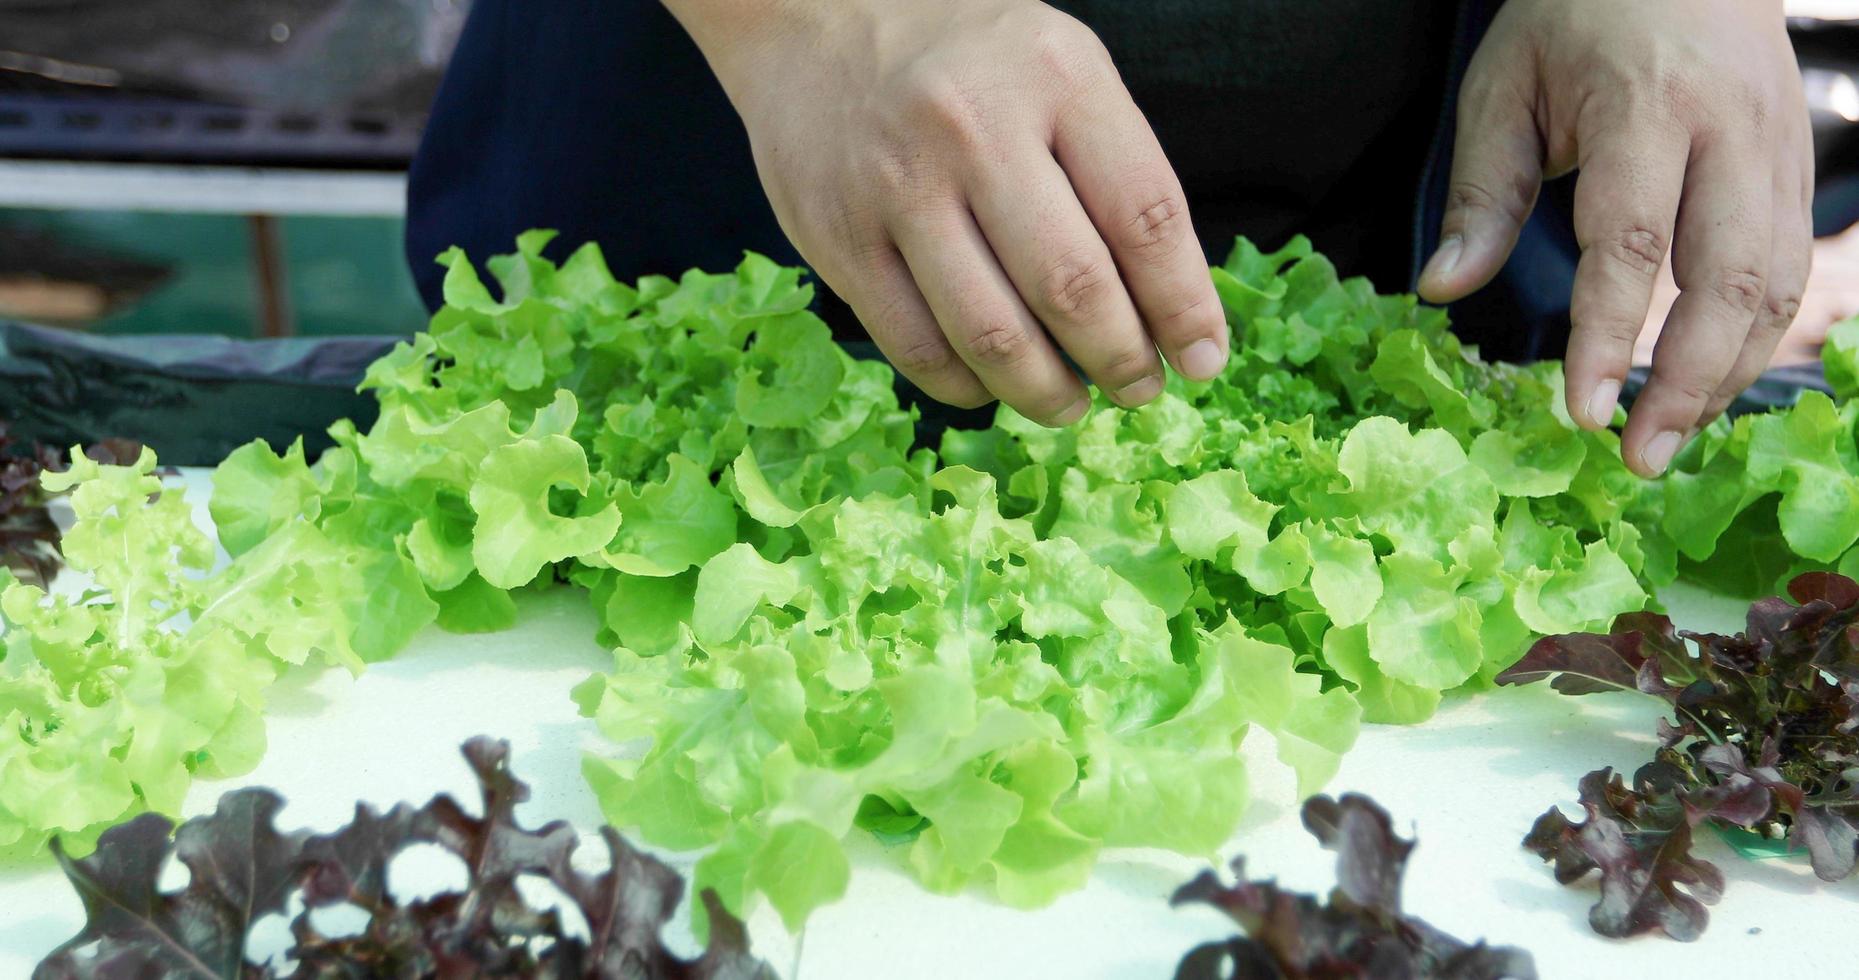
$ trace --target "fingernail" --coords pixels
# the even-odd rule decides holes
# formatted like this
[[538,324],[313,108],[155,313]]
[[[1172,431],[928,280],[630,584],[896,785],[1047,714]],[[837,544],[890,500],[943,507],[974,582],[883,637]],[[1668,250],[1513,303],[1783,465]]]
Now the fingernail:
[[1086,414],[1090,405],[1089,395],[1081,395],[1076,401],[1054,418],[1054,425],[1061,427],[1066,427],[1076,422]]
[[1616,410],[1621,389],[1621,383],[1614,379],[1605,379],[1596,386],[1586,405],[1586,413],[1591,424],[1598,427],[1604,427],[1611,424]]
[[1444,238],[1422,273],[1422,279],[1435,281],[1450,274],[1456,267],[1462,257],[1463,249],[1463,238],[1455,234]]
[[1161,374],[1151,374],[1118,389],[1114,398],[1120,405],[1131,406],[1140,405],[1148,402],[1161,392],[1164,382]]
[[1201,339],[1190,345],[1177,355],[1177,370],[1190,380],[1201,381],[1209,380],[1219,375],[1227,364],[1227,353],[1212,339]]
[[1654,475],[1663,474],[1681,445],[1683,436],[1677,431],[1667,430],[1655,435],[1645,446],[1640,453],[1643,466]]

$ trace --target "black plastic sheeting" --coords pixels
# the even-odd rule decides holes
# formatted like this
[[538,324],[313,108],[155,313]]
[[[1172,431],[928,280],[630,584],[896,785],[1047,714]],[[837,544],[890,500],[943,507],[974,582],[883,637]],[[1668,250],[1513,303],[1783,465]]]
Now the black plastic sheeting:
[[[325,430],[344,417],[366,431],[378,413],[372,396],[355,392],[368,364],[407,338],[396,336],[246,340],[204,335],[96,336],[12,323],[0,323],[0,418],[9,419],[20,441],[65,446],[111,436],[135,439],[153,448],[166,465],[213,466],[239,445],[262,438],[280,452],[301,436],[312,460],[332,444]],[[920,407],[919,441],[932,446],[945,428],[980,428],[992,421],[993,409],[962,410],[935,403],[900,378],[899,397]],[[854,357],[875,358],[878,350],[867,341],[843,344]]]
[[[1775,368],[1763,375],[1730,405],[1725,413],[1733,417],[1792,405],[1805,388],[1832,394],[1819,361]],[[1643,366],[1631,370],[1622,395],[1623,402],[1630,405],[1648,380],[1649,370]]]
[[64,446],[110,436],[134,439],[154,448],[165,464],[213,466],[238,446],[260,437],[281,450],[300,434],[313,456],[329,445],[326,426],[346,416],[365,429],[378,413],[373,397],[354,391],[367,366],[404,337],[363,337],[239,340],[216,336],[165,335],[103,337],[9,323],[0,325],[0,416],[10,419],[20,440]]
[[[212,467],[237,446],[261,438],[280,451],[301,435],[312,459],[331,444],[325,430],[338,419],[348,418],[365,431],[378,413],[373,397],[354,391],[368,365],[405,337],[359,337],[241,340],[215,336],[97,336],[0,322],[0,418],[9,419],[21,441],[66,446],[111,436],[135,439],[153,447],[165,464]],[[1803,388],[1827,389],[1818,363],[1776,369],[1765,375],[1731,407],[1734,414],[1791,404]],[[919,442],[933,446],[943,429],[987,426],[994,409],[963,410],[937,404],[900,378],[899,397],[920,410]],[[876,358],[876,348],[867,341],[844,344],[855,357]],[[1626,389],[1629,399],[1645,380],[1644,368],[1635,370]]]

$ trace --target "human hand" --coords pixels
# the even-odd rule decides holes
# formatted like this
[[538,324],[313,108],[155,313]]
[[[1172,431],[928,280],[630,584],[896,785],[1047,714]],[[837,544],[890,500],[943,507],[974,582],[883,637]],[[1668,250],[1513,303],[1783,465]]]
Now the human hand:
[[1512,0],[1503,7],[1470,66],[1460,96],[1457,146],[1441,245],[1421,277],[1420,293],[1431,302],[1452,302],[1490,281],[1513,247],[1543,179],[1578,169],[1574,220],[1581,254],[1571,305],[1572,332],[1566,362],[1568,410],[1577,423],[1593,429],[1609,424],[1667,250],[1680,291],[1655,348],[1651,376],[1623,431],[1622,454],[1631,469],[1649,478],[1664,471],[1678,448],[1761,374],[1799,306],[1811,258],[1812,145],[1805,100],[1779,0]]
[[747,126],[761,179],[781,225],[816,273],[848,302],[890,361],[930,396],[969,408],[997,398],[1045,425],[1070,424],[1088,409],[1088,393],[1058,353],[1062,350],[1115,402],[1130,408],[1154,399],[1165,382],[1158,347],[1181,374],[1200,381],[1218,375],[1228,357],[1228,329],[1188,214],[1181,185],[1094,33],[1075,20],[1034,0],[758,0],[665,0],[704,52]]

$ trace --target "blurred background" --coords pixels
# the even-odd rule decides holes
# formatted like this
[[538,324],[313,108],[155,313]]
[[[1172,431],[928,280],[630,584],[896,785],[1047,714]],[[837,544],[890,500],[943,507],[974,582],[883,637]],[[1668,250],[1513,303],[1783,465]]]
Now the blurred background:
[[[400,334],[417,330],[426,320],[400,257],[403,175],[470,0],[0,0],[0,317],[94,334],[208,333],[252,337]],[[1788,7],[1813,111],[1822,179],[1815,277],[1785,360],[1811,359],[1827,325],[1859,311],[1859,76],[1859,0],[1789,0]],[[1670,287],[1649,322],[1662,321]]]
[[405,170],[469,4],[460,0],[0,0],[0,317],[104,334],[197,333],[256,336],[408,333],[422,326],[426,317],[405,272],[400,227]]

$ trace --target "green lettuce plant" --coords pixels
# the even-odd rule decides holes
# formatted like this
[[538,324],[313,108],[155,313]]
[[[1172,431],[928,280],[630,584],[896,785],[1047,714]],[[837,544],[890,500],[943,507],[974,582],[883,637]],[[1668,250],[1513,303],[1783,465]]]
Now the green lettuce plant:
[[[751,254],[734,272],[616,282],[592,245],[555,264],[539,231],[488,265],[496,295],[462,253],[446,255],[445,309],[367,372],[382,412],[366,433],[344,422],[320,462],[253,443],[218,468],[210,510],[232,565],[210,576],[211,547],[178,531],[179,500],[139,474],[111,508],[80,507],[78,540],[143,507],[185,542],[141,555],[133,573],[99,550],[87,567],[113,595],[159,606],[128,635],[75,628],[86,664],[105,656],[176,670],[190,656],[225,658],[209,675],[243,693],[160,743],[131,716],[99,766],[122,764],[146,743],[165,777],[81,811],[48,794],[31,806],[0,802],[21,836],[93,826],[146,807],[172,810],[187,776],[256,757],[263,686],[279,666],[318,657],[359,671],[432,622],[454,631],[500,630],[516,622],[515,590],[567,580],[588,590],[615,667],[577,687],[575,700],[623,748],[589,757],[585,771],[610,820],[663,847],[710,849],[696,876],[734,911],[763,894],[792,926],[846,887],[845,838],[866,831],[898,844],[925,885],[945,892],[983,884],[1010,904],[1038,904],[1082,883],[1103,847],[1154,846],[1210,856],[1235,829],[1248,797],[1240,740],[1263,728],[1307,795],[1332,775],[1360,720],[1418,722],[1451,690],[1484,686],[1538,635],[1592,629],[1645,604],[1678,563],[1660,519],[1666,503],[1624,470],[1613,434],[1579,432],[1562,412],[1557,366],[1486,365],[1449,334],[1443,313],[1344,279],[1301,238],[1271,254],[1242,241],[1214,277],[1235,335],[1225,375],[1202,385],[1174,379],[1157,402],[1130,412],[1101,401],[1072,429],[1044,430],[1005,410],[989,429],[948,432],[937,450],[915,444],[916,412],[899,406],[886,365],[847,357],[813,313],[800,273]],[[0,663],[0,708],[17,713],[19,682],[63,634],[50,616],[103,616],[121,597],[68,604],[9,589],[9,653]],[[54,761],[46,739],[101,703],[113,718],[146,701],[112,689],[69,710],[32,701],[35,744],[0,757]],[[80,493],[132,479],[107,468],[71,476]],[[59,776],[86,793],[105,779]],[[170,592],[138,599],[150,578]]]
[[1832,328],[1821,357],[1833,395],[1804,390],[1795,404],[1775,411],[1716,421],[1675,460],[1673,474],[1663,483],[1663,531],[1676,545],[1686,577],[1731,595],[1750,599],[1782,591],[1787,581],[1804,572],[1836,570],[1850,577],[1859,570],[1859,457],[1854,435],[1859,406],[1852,398],[1859,390],[1859,317]]

